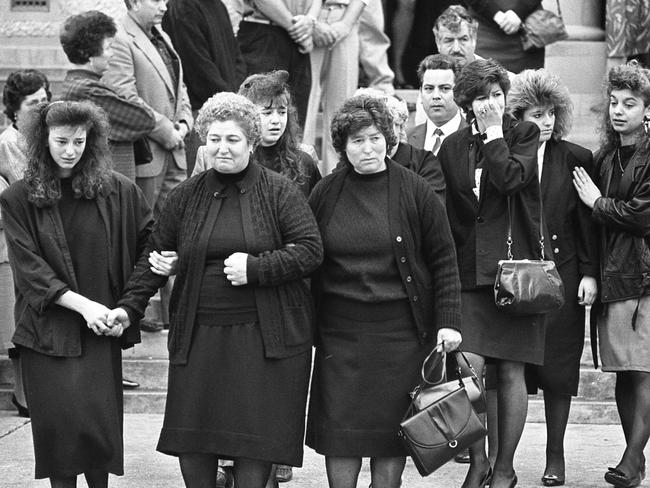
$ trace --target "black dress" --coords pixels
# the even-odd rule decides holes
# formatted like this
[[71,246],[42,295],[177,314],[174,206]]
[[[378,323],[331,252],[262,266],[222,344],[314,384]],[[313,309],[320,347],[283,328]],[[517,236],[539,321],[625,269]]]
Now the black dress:
[[302,465],[305,409],[312,355],[307,352],[283,359],[269,359],[265,357],[252,285],[233,287],[223,273],[224,260],[234,252],[260,253],[261,249],[247,249],[242,226],[239,193],[234,183],[244,172],[234,176],[220,175],[215,172],[220,181],[227,183],[221,208],[210,237],[203,277],[197,277],[202,283],[197,309],[195,329],[187,364],[182,365],[170,364],[168,393],[163,427],[157,449],[164,453],[174,455],[193,452],[212,453],[224,460],[242,457],[296,466]]
[[[78,357],[55,357],[42,354],[27,348],[21,348],[22,365],[26,394],[32,422],[37,478],[74,476],[90,470],[95,470],[123,475],[123,441],[122,434],[123,402],[120,340],[94,334],[87,326],[82,316],[78,314],[78,321],[61,326],[78,327],[82,330],[82,354]],[[80,294],[110,307],[109,271],[107,246],[97,244],[108,242],[95,200],[77,199],[73,197],[70,179],[62,179],[62,197],[58,205]]]

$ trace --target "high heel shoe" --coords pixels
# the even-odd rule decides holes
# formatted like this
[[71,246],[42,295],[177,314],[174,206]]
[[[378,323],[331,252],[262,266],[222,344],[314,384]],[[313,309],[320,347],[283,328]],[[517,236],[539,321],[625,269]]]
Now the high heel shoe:
[[542,485],[550,487],[557,486],[561,486],[565,484],[565,478],[554,474],[545,474],[541,479]]
[[490,466],[485,474],[482,479],[479,485],[480,488],[483,488],[490,485],[493,473],[492,466]]
[[16,408],[20,417],[28,418],[30,417],[28,408],[27,407],[20,404],[17,399],[15,395],[16,394],[12,394],[11,401],[12,403]]

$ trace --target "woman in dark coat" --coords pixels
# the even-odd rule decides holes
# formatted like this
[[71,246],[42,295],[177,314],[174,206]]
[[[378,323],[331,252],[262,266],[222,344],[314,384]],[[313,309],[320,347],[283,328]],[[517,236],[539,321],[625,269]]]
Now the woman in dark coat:
[[493,58],[500,62],[507,70],[517,73],[525,69],[544,68],[545,48],[537,48],[526,51],[523,50],[519,32],[522,24],[529,15],[534,11],[542,8],[542,0],[466,0],[465,4],[469,7],[470,13],[479,21],[478,40],[475,53],[485,58]]
[[592,222],[588,207],[582,203],[574,189],[572,173],[575,167],[583,167],[589,174],[593,174],[593,159],[591,151],[561,139],[571,130],[572,103],[568,91],[556,77],[541,69],[526,70],[514,77],[508,99],[508,110],[516,119],[535,123],[540,129],[540,144],[538,152],[538,165],[547,234],[553,249],[553,257],[564,284],[565,304],[561,309],[546,316],[546,336],[544,366],[528,365],[526,372],[529,393],[536,395],[538,388],[543,388],[547,431],[546,464],[542,481],[545,486],[557,486],[565,483],[564,438],[572,397],[577,395],[580,371],[580,363],[584,342],[584,305],[593,305],[597,292],[596,277],[598,273],[597,232]]
[[[515,123],[508,115],[504,117],[505,97],[510,86],[506,70],[493,60],[477,60],[465,66],[456,80],[454,95],[456,102],[467,114],[469,126],[451,135],[443,141],[439,155],[447,187],[446,196],[448,215],[457,250],[462,292],[464,350],[472,353],[472,364],[482,372],[484,360],[495,363],[497,380],[499,449],[494,468],[491,487],[496,488],[515,487],[517,480],[513,466],[513,459],[525,422],[527,410],[527,395],[524,377],[524,363],[542,364],[544,355],[544,316],[510,316],[496,308],[494,301],[493,287],[499,260],[507,257],[508,208],[512,210],[512,253],[516,259],[540,259],[540,237],[541,197],[537,174],[537,154],[539,131],[536,125],[528,122]],[[470,450],[471,465],[463,487],[484,486],[493,474],[481,441]]]
[[344,165],[318,183],[309,200],[322,233],[325,252],[324,264],[311,282],[317,301],[318,337],[308,419],[307,444],[325,456],[329,485],[333,488],[355,487],[363,457],[370,457],[372,485],[377,487],[398,488],[407,453],[398,437],[399,424],[409,404],[408,392],[416,382],[422,361],[433,348],[450,352],[460,344],[460,294],[454,247],[443,205],[425,180],[387,158],[386,154],[396,142],[392,121],[385,104],[375,97],[357,96],[347,100],[334,117],[331,129],[334,145]]
[[[256,106],[240,95],[224,92],[211,97],[202,107],[197,120],[198,133],[206,142],[206,154],[212,168],[188,179],[171,192],[147,247],[175,250],[180,257],[170,305],[169,353],[170,357],[169,386],[163,427],[157,449],[164,453],[177,456],[187,488],[214,486],[219,458],[234,459],[234,474],[236,486],[264,488],[273,463],[298,466],[302,464],[305,408],[311,362],[312,330],[312,301],[304,279],[319,266],[322,259],[322,244],[316,223],[302,192],[288,179],[255,163],[250,156],[260,139],[260,124]],[[149,298],[166,280],[151,272],[145,259],[140,260],[112,318],[124,323],[143,314]]]
[[49,478],[53,488],[75,487],[77,475],[83,473],[90,488],[102,488],[108,485],[108,473],[123,475],[121,347],[128,347],[141,340],[137,323],[113,325],[108,319],[109,307],[114,307],[139,256],[153,223],[150,209],[139,189],[126,178],[110,170],[110,156],[107,139],[108,121],[103,111],[90,102],[56,102],[39,106],[24,132],[28,143],[28,165],[25,177],[3,192],[0,198],[16,292],[16,331],[12,340],[20,349],[23,373],[32,422],[37,478]]
[[598,320],[599,348],[603,371],[616,372],[616,402],[626,442],[626,448],[618,464],[605,473],[605,481],[617,487],[636,487],[646,476],[646,462],[644,451],[650,436],[650,289],[648,282],[650,271],[650,155],[650,71],[633,62],[628,65],[615,67],[610,70],[607,80],[608,110],[604,119],[602,142],[597,154],[593,182],[584,167],[574,169],[574,184],[582,201],[592,210],[592,217],[600,229],[601,300],[606,308]]

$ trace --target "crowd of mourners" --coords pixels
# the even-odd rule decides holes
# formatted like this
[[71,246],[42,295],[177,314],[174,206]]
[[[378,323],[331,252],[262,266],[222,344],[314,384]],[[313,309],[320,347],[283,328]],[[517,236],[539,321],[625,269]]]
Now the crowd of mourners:
[[[97,10],[71,16],[62,23],[60,43],[71,64],[59,93],[52,95],[47,77],[37,70],[16,71],[7,78],[2,101],[11,124],[0,136],[0,347],[10,349],[16,380],[13,402],[21,415],[31,417],[37,479],[48,478],[53,488],[74,488],[81,473],[90,488],[108,487],[108,474],[124,475],[122,350],[141,342],[140,326],[157,293],[168,334],[169,372],[164,422],[156,450],[177,457],[186,487],[272,488],[302,465],[304,443],[323,456],[330,488],[356,488],[363,458],[370,458],[372,488],[399,488],[408,452],[397,434],[427,355],[462,350],[485,385],[488,435],[457,456],[470,464],[461,488],[512,488],[518,484],[513,462],[526,420],[528,395],[544,390],[547,438],[542,486],[562,486],[568,475],[579,478],[579,466],[565,466],[564,439],[572,398],[577,395],[586,328],[602,370],[616,374],[616,401],[626,448],[603,478],[616,488],[638,487],[647,473],[644,454],[650,427],[650,71],[635,61],[608,70],[599,121],[600,143],[596,153],[565,140],[574,120],[571,96],[559,76],[542,69],[544,52],[522,51],[517,34],[523,20],[540,2],[516,2],[504,12],[483,1],[450,6],[437,19],[432,31],[439,53],[425,57],[418,66],[419,92],[414,126],[406,103],[379,82],[356,91],[364,56],[362,18],[373,0],[248,2],[236,36],[222,2],[126,0],[127,14],[120,22]],[[498,262],[509,256],[519,259],[553,259],[564,284],[565,305],[553,313],[512,315],[496,307],[493,289]],[[210,46],[219,46],[215,66],[206,61],[189,70],[184,57],[215,59]],[[477,51],[480,36],[490,41]]]

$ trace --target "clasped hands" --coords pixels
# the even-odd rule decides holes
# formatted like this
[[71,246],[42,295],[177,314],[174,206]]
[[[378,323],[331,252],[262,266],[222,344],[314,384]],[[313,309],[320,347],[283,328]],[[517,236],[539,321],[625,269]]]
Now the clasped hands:
[[124,309],[118,308],[111,310],[107,307],[95,301],[89,300],[82,314],[87,323],[87,326],[98,336],[102,335],[112,337],[119,337],[123,335],[124,330],[130,326],[130,321],[128,315]]
[[514,34],[519,31],[521,27],[522,21],[520,17],[512,10],[505,11],[507,12],[500,11],[495,14],[493,18],[494,21],[505,34],[510,35]]

